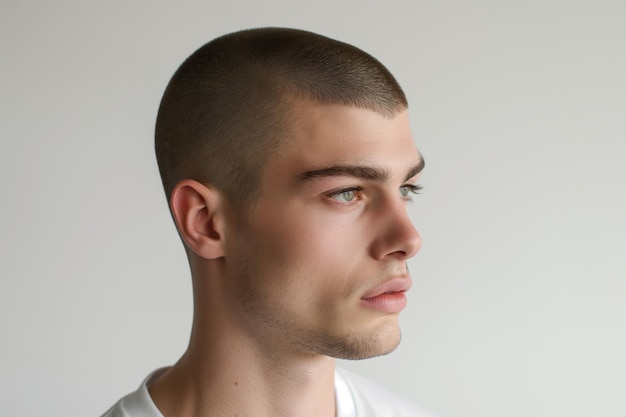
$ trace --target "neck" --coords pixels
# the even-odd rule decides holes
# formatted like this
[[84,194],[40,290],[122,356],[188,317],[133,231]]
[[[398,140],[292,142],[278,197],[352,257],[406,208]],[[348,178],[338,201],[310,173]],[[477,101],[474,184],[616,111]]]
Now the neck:
[[150,386],[150,393],[156,405],[165,417],[253,416],[264,417],[296,416],[309,417],[335,417],[334,376],[334,358],[306,353],[276,352],[276,345],[270,347],[243,331],[225,314],[198,314],[197,309],[191,339],[187,351],[179,361]]
[[219,415],[274,417],[278,416],[331,417],[335,416],[334,377],[332,366],[304,367],[283,366],[279,369],[268,370],[264,367],[232,370],[225,370],[219,365],[212,372],[191,367],[192,362],[183,357],[179,362],[154,383],[150,390],[154,402],[165,417],[204,417]]

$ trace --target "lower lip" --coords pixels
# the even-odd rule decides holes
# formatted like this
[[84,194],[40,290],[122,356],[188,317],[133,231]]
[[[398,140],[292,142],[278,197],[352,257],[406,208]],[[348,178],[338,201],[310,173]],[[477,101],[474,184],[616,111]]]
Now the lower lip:
[[406,307],[407,299],[404,292],[397,292],[393,293],[387,293],[379,295],[375,297],[363,299],[360,301],[367,307],[385,313],[398,313]]

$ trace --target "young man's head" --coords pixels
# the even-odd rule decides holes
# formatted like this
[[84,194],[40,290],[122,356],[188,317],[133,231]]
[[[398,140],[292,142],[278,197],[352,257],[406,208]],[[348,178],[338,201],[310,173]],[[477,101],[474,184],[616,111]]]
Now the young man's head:
[[[275,28],[244,31],[221,37],[203,46],[184,62],[169,84],[162,100],[156,127],[156,148],[160,171],[178,229],[187,248],[193,273],[196,321],[194,331],[228,322],[226,333],[236,332],[274,355],[302,354],[361,359],[389,352],[397,346],[400,336],[397,318],[406,301],[404,294],[412,282],[405,263],[420,249],[421,241],[406,212],[406,204],[418,187],[415,183],[424,163],[411,138],[405,96],[392,75],[378,61],[355,47],[308,32]],[[199,326],[198,316],[208,324]]]

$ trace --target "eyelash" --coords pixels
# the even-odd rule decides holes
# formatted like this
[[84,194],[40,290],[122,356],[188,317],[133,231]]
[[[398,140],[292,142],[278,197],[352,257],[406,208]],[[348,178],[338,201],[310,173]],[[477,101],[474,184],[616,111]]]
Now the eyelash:
[[402,197],[406,198],[408,202],[413,202],[413,197],[409,195],[411,194],[416,195],[420,194],[423,189],[423,186],[419,184],[406,184],[399,188],[408,188],[408,194]]

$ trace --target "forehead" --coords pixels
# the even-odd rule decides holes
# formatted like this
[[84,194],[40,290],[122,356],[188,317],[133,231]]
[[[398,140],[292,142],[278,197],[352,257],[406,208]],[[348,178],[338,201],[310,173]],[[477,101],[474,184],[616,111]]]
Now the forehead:
[[296,103],[292,111],[292,120],[287,140],[278,155],[269,158],[269,168],[280,167],[283,171],[290,170],[320,169],[336,165],[374,165],[383,167],[392,171],[396,168],[402,170],[419,162],[421,158],[413,141],[407,112],[403,111],[391,117],[386,117],[372,110],[341,105],[321,105],[308,102]]

